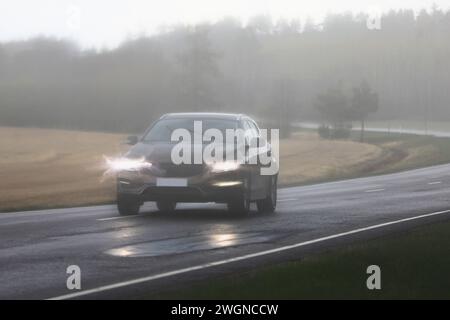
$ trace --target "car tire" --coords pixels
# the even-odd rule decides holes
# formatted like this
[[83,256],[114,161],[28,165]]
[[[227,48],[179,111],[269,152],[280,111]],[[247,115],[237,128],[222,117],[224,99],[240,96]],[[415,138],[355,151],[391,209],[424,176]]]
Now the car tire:
[[160,212],[170,213],[174,211],[176,207],[176,202],[170,201],[157,201],[156,204],[157,207]]
[[271,213],[275,212],[277,199],[277,176],[273,176],[271,180],[269,182],[270,184],[268,189],[268,193],[265,199],[259,200],[257,202],[257,206],[258,212],[263,213]]
[[117,206],[120,216],[138,215],[141,204],[137,197],[130,195],[124,195],[118,194],[117,199]]

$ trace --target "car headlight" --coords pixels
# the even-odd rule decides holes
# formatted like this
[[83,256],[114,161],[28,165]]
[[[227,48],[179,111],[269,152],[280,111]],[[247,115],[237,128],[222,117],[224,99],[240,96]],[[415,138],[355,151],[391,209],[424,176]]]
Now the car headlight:
[[210,164],[211,171],[216,173],[221,172],[225,172],[237,170],[240,166],[240,165],[238,162],[234,161],[226,161],[222,162],[217,162]]
[[115,159],[106,159],[108,165],[111,171],[137,171],[141,169],[148,168],[149,168],[153,165],[151,163],[146,161],[145,158],[134,159],[128,158],[119,158]]

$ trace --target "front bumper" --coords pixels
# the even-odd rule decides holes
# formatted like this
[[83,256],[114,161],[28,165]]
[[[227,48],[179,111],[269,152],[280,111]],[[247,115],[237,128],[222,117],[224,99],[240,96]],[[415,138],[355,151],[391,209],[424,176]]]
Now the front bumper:
[[187,187],[165,187],[157,186],[157,181],[158,177],[137,172],[122,172],[118,175],[117,182],[117,189],[118,193],[137,196],[142,201],[159,201],[168,200],[176,202],[209,202],[226,203],[242,195],[246,187],[246,183],[244,170],[240,169],[232,172],[216,173],[212,173],[208,171],[199,175],[183,178],[187,180]]

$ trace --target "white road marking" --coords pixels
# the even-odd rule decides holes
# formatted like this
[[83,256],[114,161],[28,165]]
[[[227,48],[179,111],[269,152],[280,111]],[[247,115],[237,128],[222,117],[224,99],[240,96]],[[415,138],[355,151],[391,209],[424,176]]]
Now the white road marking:
[[278,199],[277,202],[294,201],[298,200],[300,199],[295,198],[286,198],[284,199]]
[[443,182],[439,181],[434,181],[436,182],[430,182],[427,184],[432,185],[440,184]]
[[367,193],[370,193],[383,191],[386,189],[381,188],[379,189],[373,189],[364,191]]
[[272,249],[236,257],[198,265],[168,272],[148,276],[126,281],[116,283],[82,291],[51,298],[47,300],[62,300],[80,297],[111,290],[119,288],[169,277],[194,271],[218,266],[262,256],[273,254],[325,241],[359,233],[401,223],[425,218],[450,213],[450,210],[445,210],[397,220],[356,229],[349,231],[302,242]]

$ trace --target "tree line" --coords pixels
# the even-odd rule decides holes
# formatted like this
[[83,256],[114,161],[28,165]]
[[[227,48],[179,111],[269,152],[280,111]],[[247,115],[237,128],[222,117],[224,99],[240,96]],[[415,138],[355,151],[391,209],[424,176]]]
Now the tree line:
[[289,122],[317,120],[338,123],[340,117],[363,124],[368,115],[375,119],[429,119],[450,120],[450,12],[435,8],[415,14],[412,10],[391,11],[382,16],[380,30],[371,30],[366,26],[367,14],[331,14],[319,25],[310,21],[284,20],[274,21],[266,16],[254,17],[245,25],[237,19],[227,18],[215,23],[186,26],[173,26],[153,35],[129,39],[115,49],[105,50],[80,49],[76,43],[43,37],[0,44],[0,125],[50,127],[93,130],[140,132],[163,113],[181,111],[217,111],[246,113],[261,119],[269,119],[286,128]]
[[354,121],[360,122],[361,129],[360,142],[364,142],[365,126],[365,121],[370,114],[378,111],[379,105],[378,93],[372,91],[367,81],[362,81],[358,86],[353,88],[351,98],[346,95],[341,86],[330,88],[325,92],[318,95],[316,99],[315,106],[322,116],[322,120],[327,121],[319,129],[319,134],[325,138],[348,138],[350,134],[351,124]]

